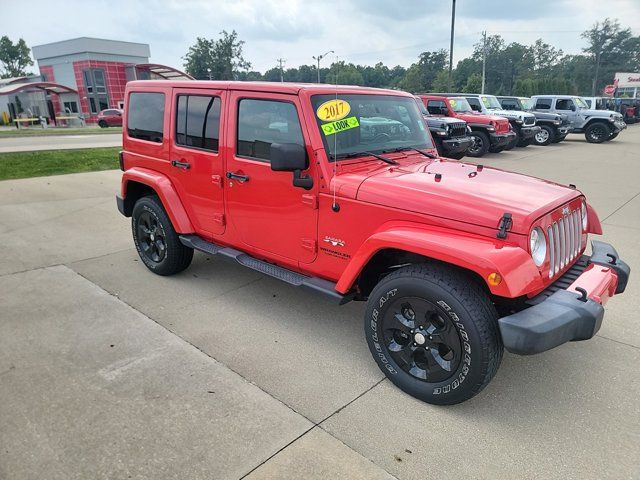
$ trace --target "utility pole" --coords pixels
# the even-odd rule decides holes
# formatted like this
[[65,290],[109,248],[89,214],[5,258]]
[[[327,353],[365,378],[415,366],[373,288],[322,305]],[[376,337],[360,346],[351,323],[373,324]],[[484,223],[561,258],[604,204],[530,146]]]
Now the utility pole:
[[284,63],[286,62],[285,59],[279,58],[277,61],[279,65],[280,73],[280,81],[283,82],[284,82],[283,68]]
[[485,92],[485,88],[486,66],[486,31],[483,31],[483,47],[482,68],[482,82],[481,93],[484,94]]
[[450,92],[452,89],[452,69],[453,55],[454,37],[455,15],[456,0],[452,0],[451,28],[450,42],[449,61],[448,84],[448,91]]
[[312,56],[313,59],[317,61],[317,83],[320,83],[320,61],[327,55],[331,53],[336,53],[332,50],[329,51],[321,55],[316,56]]

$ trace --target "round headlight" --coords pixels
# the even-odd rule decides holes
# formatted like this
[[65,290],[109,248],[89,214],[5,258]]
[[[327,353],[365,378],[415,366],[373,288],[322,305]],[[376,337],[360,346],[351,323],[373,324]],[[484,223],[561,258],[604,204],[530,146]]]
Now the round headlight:
[[529,240],[530,244],[530,252],[535,265],[539,267],[543,264],[546,257],[546,240],[543,232],[538,226],[531,231]]
[[588,226],[588,216],[587,211],[586,202],[583,201],[581,209],[582,225],[584,231],[586,231]]

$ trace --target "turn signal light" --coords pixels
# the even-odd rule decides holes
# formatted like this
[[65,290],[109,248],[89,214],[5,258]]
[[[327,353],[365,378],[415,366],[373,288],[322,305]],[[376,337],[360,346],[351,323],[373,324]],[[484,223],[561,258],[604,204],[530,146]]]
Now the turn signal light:
[[502,278],[500,274],[496,272],[492,272],[494,273],[489,274],[487,278],[489,284],[493,286],[496,286],[500,284],[502,280]]

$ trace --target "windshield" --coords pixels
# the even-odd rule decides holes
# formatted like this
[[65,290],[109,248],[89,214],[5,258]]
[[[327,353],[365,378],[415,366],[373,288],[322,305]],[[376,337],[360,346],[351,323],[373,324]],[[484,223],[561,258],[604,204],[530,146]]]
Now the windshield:
[[502,110],[502,107],[496,97],[492,96],[481,96],[481,99],[486,108],[491,109],[497,109]]
[[586,109],[589,108],[585,102],[582,98],[576,97],[574,100],[578,107],[578,108],[582,108]]
[[418,107],[419,110],[422,115],[430,115],[426,107],[423,102],[419,97],[416,97],[415,96]]
[[398,149],[408,149],[412,148],[425,149],[433,148],[432,140],[414,98],[388,95],[353,94],[327,94],[312,96],[311,100],[322,139],[330,160],[351,157],[364,152],[374,152],[381,153]]
[[521,98],[520,101],[522,110],[528,111],[533,110],[533,102],[531,99],[527,98]]
[[451,108],[454,112],[462,113],[467,112],[472,112],[472,109],[466,98],[460,97],[455,98],[449,98],[448,101]]

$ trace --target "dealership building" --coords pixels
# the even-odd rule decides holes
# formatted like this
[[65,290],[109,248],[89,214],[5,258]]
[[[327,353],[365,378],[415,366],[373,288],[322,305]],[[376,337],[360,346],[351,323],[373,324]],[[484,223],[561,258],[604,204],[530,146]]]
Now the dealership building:
[[95,122],[100,111],[107,109],[122,109],[124,105],[124,91],[127,82],[136,79],[192,79],[189,75],[171,67],[149,63],[150,49],[148,44],[84,37],[35,46],[31,51],[38,65],[39,75],[0,80],[0,119],[9,117],[11,121],[18,118],[46,117],[50,123],[57,123],[56,119],[68,119],[75,116],[82,117],[86,123]]
[[627,73],[624,72],[615,74],[614,85],[616,86],[616,90],[615,97],[634,98],[640,98],[640,73]]

